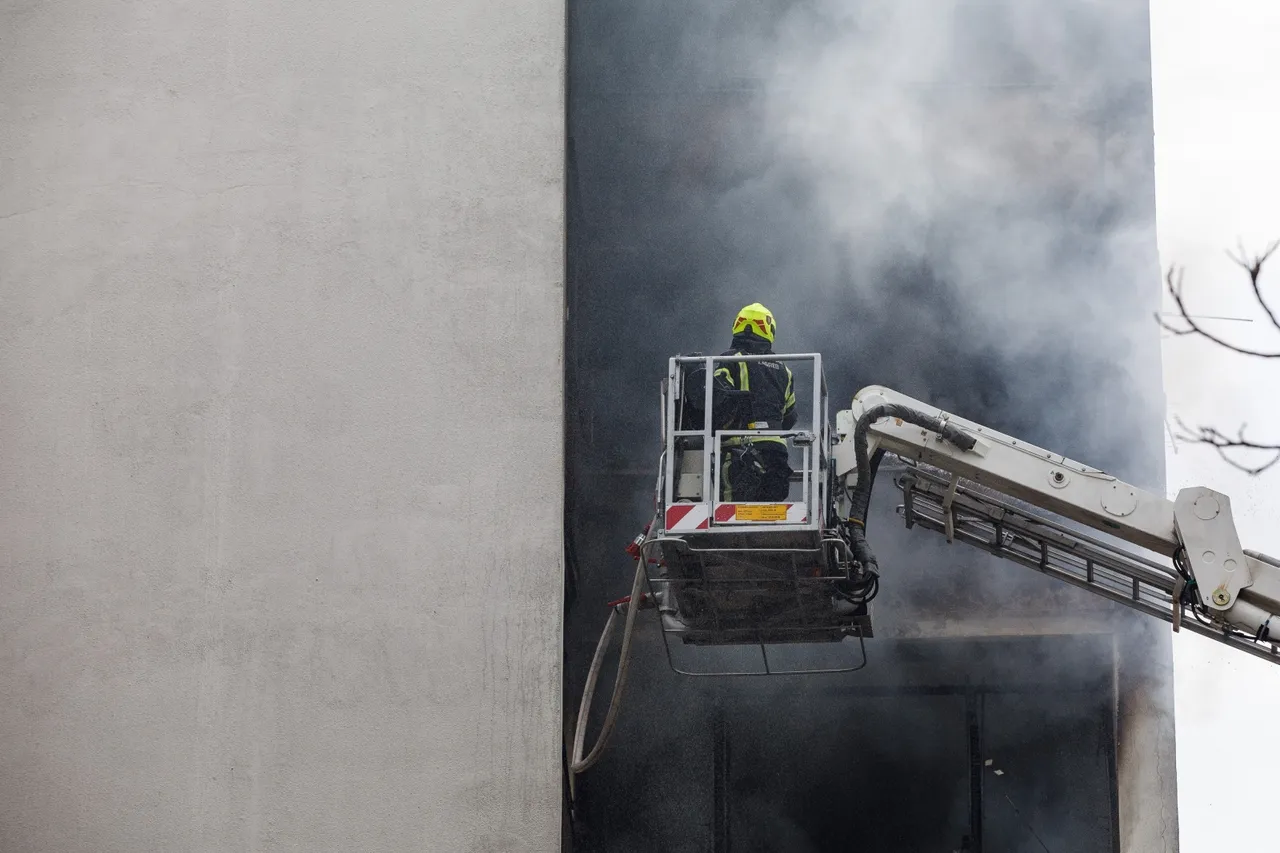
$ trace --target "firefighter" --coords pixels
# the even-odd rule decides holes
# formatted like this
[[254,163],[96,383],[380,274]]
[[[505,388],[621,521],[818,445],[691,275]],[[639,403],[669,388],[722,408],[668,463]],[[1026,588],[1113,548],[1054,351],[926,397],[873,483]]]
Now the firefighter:
[[[783,363],[772,361],[720,363],[715,372],[714,428],[725,430],[765,429],[770,430],[790,430],[797,420],[792,371]],[[743,502],[782,502],[789,497],[791,471],[786,438],[774,436],[746,436],[725,438],[721,447],[721,500]],[[776,327],[774,316],[763,304],[753,303],[739,311],[733,324],[731,348],[721,355],[760,355],[772,353]],[[689,390],[702,388],[702,370],[694,370],[690,377]]]

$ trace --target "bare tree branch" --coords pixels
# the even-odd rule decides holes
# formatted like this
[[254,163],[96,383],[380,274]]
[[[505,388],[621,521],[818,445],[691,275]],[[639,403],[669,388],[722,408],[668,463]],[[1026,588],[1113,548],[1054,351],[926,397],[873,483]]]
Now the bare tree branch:
[[1257,301],[1274,327],[1280,331],[1280,323],[1276,315],[1262,296],[1259,280],[1263,265],[1280,246],[1280,239],[1271,243],[1262,254],[1249,258],[1246,254],[1242,243],[1238,244],[1238,255],[1227,253],[1229,257],[1245,270],[1249,276],[1253,292]]
[[[1204,329],[1186,307],[1183,294],[1183,270],[1171,266],[1165,277],[1166,287],[1186,328],[1180,328],[1166,321],[1157,314],[1157,322],[1167,331],[1177,336],[1197,335],[1204,338],[1228,350],[1244,355],[1268,359],[1280,358],[1280,352],[1266,352],[1240,346],[1230,342]],[[1272,244],[1264,254],[1250,261],[1232,258],[1250,273],[1253,290],[1257,299],[1279,331],[1280,323],[1262,298],[1258,281],[1262,265],[1280,245],[1279,241]]]
[[[1176,421],[1182,434],[1176,435],[1170,430],[1175,452],[1179,442],[1204,445],[1214,448],[1222,460],[1232,467],[1254,477],[1280,464],[1280,443],[1259,442],[1246,437],[1247,424],[1243,424],[1233,437],[1212,426],[1188,427],[1180,418]],[[1170,266],[1165,278],[1166,287],[1177,309],[1176,315],[1184,325],[1180,327],[1169,323],[1157,315],[1160,326],[1175,336],[1196,336],[1201,337],[1229,351],[1248,356],[1266,359],[1280,358],[1280,352],[1268,352],[1240,346],[1206,330],[1197,320],[1210,318],[1190,314],[1184,299],[1183,270]],[[1269,244],[1261,254],[1250,256],[1240,243],[1236,254],[1228,252],[1228,257],[1246,272],[1255,299],[1275,330],[1280,331],[1280,319],[1262,294],[1260,279],[1264,265],[1280,248],[1280,239]],[[1249,459],[1262,461],[1250,465]]]
[[[1213,426],[1198,426],[1192,430],[1178,417],[1177,423],[1181,431],[1180,435],[1175,436],[1175,441],[1206,445],[1214,448],[1225,462],[1236,469],[1253,476],[1263,473],[1280,462],[1280,444],[1253,441],[1245,436],[1247,424],[1241,425],[1235,437],[1228,436]],[[1246,455],[1257,455],[1258,451],[1268,453],[1270,458],[1260,464],[1250,465],[1235,458],[1230,454],[1241,451]]]

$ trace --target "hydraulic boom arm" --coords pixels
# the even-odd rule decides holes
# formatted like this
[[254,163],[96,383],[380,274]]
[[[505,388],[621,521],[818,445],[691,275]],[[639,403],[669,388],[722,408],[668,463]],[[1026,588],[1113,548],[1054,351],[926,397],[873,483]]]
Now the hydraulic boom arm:
[[[877,454],[883,450],[915,465],[898,483],[904,494],[903,514],[909,527],[917,524],[1025,565],[1167,621],[1280,664],[1280,651],[1270,635],[1273,626],[1280,631],[1280,560],[1241,547],[1227,496],[1204,487],[1183,489],[1173,501],[1135,487],[1101,471],[955,416],[881,386],[870,386],[856,394],[851,409],[837,413],[834,455],[839,516],[848,522],[861,563],[876,572],[874,558],[861,533]],[[1018,502],[1062,517],[1067,523],[1046,519]],[[1105,535],[1097,537],[1079,529],[1080,525]]]

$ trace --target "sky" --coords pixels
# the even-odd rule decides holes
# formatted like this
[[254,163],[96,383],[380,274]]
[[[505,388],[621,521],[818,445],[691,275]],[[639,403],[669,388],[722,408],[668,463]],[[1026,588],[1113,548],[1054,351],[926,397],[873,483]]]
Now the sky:
[[[1249,345],[1280,350],[1280,333],[1270,327],[1253,302],[1247,279],[1224,253],[1238,244],[1257,252],[1280,235],[1280,114],[1274,109],[1280,88],[1280,54],[1274,49],[1280,29],[1280,5],[1272,0],[1151,0],[1158,234],[1162,267],[1183,266],[1191,312],[1251,319],[1247,322],[1213,321],[1212,330]],[[1275,767],[1280,764],[1280,732],[1275,729],[1276,709],[1280,707],[1280,669],[1191,634],[1179,634],[1174,642],[1181,840],[1184,853],[1275,846]],[[1252,360],[1217,350],[1207,342],[1169,336],[1163,344],[1165,390],[1171,425],[1176,415],[1193,424],[1213,424],[1232,431],[1247,422],[1252,438],[1280,440],[1280,401],[1274,393],[1280,374],[1280,363]],[[1280,468],[1254,478],[1228,468],[1208,449],[1176,444],[1166,435],[1167,480],[1170,496],[1185,486],[1206,485],[1229,495],[1244,547],[1280,556]],[[1279,257],[1263,285],[1280,291]]]

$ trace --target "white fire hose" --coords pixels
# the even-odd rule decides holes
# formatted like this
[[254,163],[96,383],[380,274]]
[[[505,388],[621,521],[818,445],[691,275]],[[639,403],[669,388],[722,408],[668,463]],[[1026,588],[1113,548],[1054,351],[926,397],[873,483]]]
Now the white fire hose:
[[[638,557],[630,596],[626,602],[626,611],[618,669],[609,706],[599,735],[589,753],[583,755],[591,706],[608,644],[615,629],[621,603],[613,606],[599,640],[592,660],[579,707],[569,768],[571,792],[574,777],[592,767],[601,757],[615,727],[628,674],[631,643],[633,638],[636,615],[641,606],[642,592],[645,580],[643,542]],[[657,524],[651,524],[649,529],[653,530]]]

